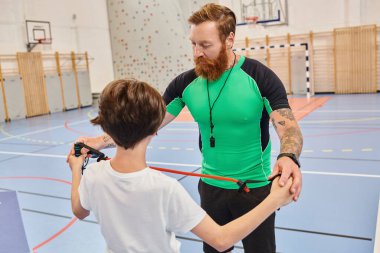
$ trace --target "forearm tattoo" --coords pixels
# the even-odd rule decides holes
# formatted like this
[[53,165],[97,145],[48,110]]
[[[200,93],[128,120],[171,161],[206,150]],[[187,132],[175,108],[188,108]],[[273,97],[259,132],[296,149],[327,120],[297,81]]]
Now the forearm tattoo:
[[298,127],[293,126],[286,129],[280,141],[281,143],[281,148],[280,153],[293,153],[298,157],[299,157],[302,149],[303,144],[303,140],[302,135]]
[[289,109],[280,109],[276,111],[283,117],[291,121],[295,121],[294,115],[293,114],[291,110]]
[[302,134],[297,124],[294,124],[296,120],[291,110],[289,109],[280,109],[276,111],[285,119],[276,122],[272,117],[272,123],[274,127],[279,134],[280,137],[281,147],[280,153],[294,153],[299,158],[302,148],[303,144],[303,139]]
[[273,125],[273,126],[277,132],[278,128],[277,124],[278,125],[279,125],[283,127],[285,127],[286,123],[285,121],[280,121],[276,123],[277,122],[273,119],[271,120]]
[[111,148],[115,147],[115,144],[110,136],[106,135],[104,135],[102,136],[104,143],[107,145],[103,148]]

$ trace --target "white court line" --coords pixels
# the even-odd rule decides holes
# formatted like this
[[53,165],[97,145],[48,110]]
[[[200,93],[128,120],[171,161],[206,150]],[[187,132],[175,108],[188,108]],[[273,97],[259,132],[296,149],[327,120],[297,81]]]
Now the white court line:
[[[63,128],[65,126],[63,125],[59,125],[61,126],[57,126],[43,129],[31,132],[23,133],[25,134],[16,135],[12,135],[12,136],[0,139],[0,143],[2,141],[16,138],[30,135],[38,133],[46,132],[47,131],[54,130],[59,128]],[[86,122],[90,122],[87,120],[82,120],[84,121],[79,121],[71,123],[69,124],[71,125],[75,125],[80,124]],[[3,131],[4,130],[1,125],[0,127]]]
[[0,151],[0,154],[11,155],[27,156],[38,157],[43,157],[60,158],[66,158],[66,156],[60,155],[45,154],[31,153],[12,152],[2,151]]
[[[376,178],[380,178],[380,175],[368,174],[345,173],[324,172],[312,171],[311,171],[302,171],[302,174],[324,175],[331,176],[338,176],[357,177]],[[23,156],[28,156],[45,157],[58,158],[62,158],[66,159],[66,155],[58,155],[46,154],[30,153],[16,152],[0,151],[0,154],[16,155]],[[165,165],[175,166],[188,167],[199,167],[202,165],[198,164],[191,164],[173,163],[159,162],[147,161],[148,164]]]
[[157,162],[147,161],[148,164],[166,165],[176,166],[187,167],[194,167],[198,168],[202,166],[198,164],[187,164],[177,163],[173,163]]
[[312,120],[308,121],[306,120],[302,120],[297,123],[302,124],[317,124],[332,123],[349,122],[360,122],[369,121],[380,120],[380,117],[370,117],[368,118],[349,119],[345,119],[329,120]]
[[380,196],[379,198],[378,210],[377,219],[376,230],[374,244],[374,253],[380,253]]
[[[380,110],[315,110],[317,111],[313,111],[313,113],[315,112],[332,113],[338,113],[336,112],[342,113],[346,113],[363,112],[380,112]],[[308,112],[308,110],[300,110],[300,111],[304,112],[302,111]]]
[[[45,157],[58,158],[62,158],[66,159],[67,156],[65,155],[58,155],[46,154],[30,153],[18,152],[0,151],[0,154],[9,155],[27,156],[36,157]],[[152,164],[165,165],[169,165],[187,167],[200,167],[200,165],[196,164],[189,164],[173,163],[157,162],[147,161],[147,163]]]
[[338,176],[358,177],[376,178],[380,178],[380,175],[365,174],[347,173],[342,173],[326,172],[308,171],[302,171],[302,174],[310,174],[321,175]]
[[199,128],[164,128],[160,131],[196,131],[197,133],[198,129]]
[[198,124],[194,121],[179,121],[173,120],[175,121],[170,122],[170,124]]

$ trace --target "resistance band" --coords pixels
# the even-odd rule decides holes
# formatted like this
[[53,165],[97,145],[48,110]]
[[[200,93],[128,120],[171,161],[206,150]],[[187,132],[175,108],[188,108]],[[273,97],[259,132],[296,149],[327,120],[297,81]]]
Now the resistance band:
[[[261,183],[264,181],[256,180],[247,180],[243,181],[232,178],[220,176],[210,175],[198,173],[188,172],[181,171],[163,168],[149,166],[150,168],[158,171],[171,173],[204,178],[209,178],[219,180],[227,181],[235,183],[239,186],[239,191],[251,192],[250,191],[246,184],[249,183]],[[81,148],[85,148],[89,150],[86,154],[91,155],[91,158],[97,158],[97,162],[104,160],[109,160],[109,158],[103,153],[83,143],[78,142],[74,144],[75,157],[81,156]],[[82,174],[88,162],[88,158],[87,156],[82,168]],[[280,173],[273,178],[268,181],[273,181],[273,179],[281,175]]]

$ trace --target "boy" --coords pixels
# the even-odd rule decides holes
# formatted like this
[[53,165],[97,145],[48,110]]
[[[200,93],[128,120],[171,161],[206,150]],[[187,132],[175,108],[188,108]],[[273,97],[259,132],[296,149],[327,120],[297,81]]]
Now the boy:
[[259,206],[237,219],[223,226],[216,224],[192,199],[178,181],[148,167],[145,158],[148,143],[156,133],[165,115],[166,108],[161,96],[156,90],[147,84],[133,79],[115,80],[107,85],[101,94],[99,108],[99,115],[90,122],[99,126],[116,142],[116,155],[110,160],[89,165],[82,176],[81,169],[85,156],[75,157],[73,153],[68,159],[72,174],[72,189],[71,198],[73,214],[82,220],[93,211],[100,225],[102,233],[105,238],[109,252],[115,253],[122,252],[180,252],[180,243],[175,239],[175,234],[191,231],[203,240],[221,252],[227,249],[250,233],[262,222],[278,208],[291,202],[293,196],[289,192],[291,180],[283,187],[279,187],[277,182],[273,184],[271,193]]

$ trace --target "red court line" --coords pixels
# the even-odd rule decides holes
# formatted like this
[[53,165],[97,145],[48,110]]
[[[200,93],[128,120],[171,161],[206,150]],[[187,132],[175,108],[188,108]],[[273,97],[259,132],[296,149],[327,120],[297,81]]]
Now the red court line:
[[[79,218],[74,217],[72,220],[56,233],[50,237],[33,248],[33,253],[37,253],[37,249],[38,249],[47,244],[51,241],[55,239],[64,232],[75,223],[78,219]],[[0,179],[23,179],[42,180],[46,180],[58,182],[63,183],[70,185],[72,185],[73,184],[69,181],[55,178],[44,177],[26,176],[11,176],[9,177],[0,177]]]
[[55,234],[43,242],[33,248],[33,253],[37,253],[37,249],[45,245],[56,238],[71,226],[79,219],[76,217],[74,217],[69,223]]
[[88,136],[88,133],[79,131],[72,128],[68,126],[68,121],[65,121],[64,126],[68,131],[74,132],[80,135],[83,135]]
[[55,178],[43,177],[27,176],[10,176],[8,177],[0,177],[0,179],[26,179],[41,180],[45,180],[54,181],[67,184],[70,185],[72,185],[73,184],[69,181]]
[[297,120],[299,121],[312,112],[321,107],[331,98],[329,97],[314,97],[310,98],[290,98],[288,99],[294,115]]

